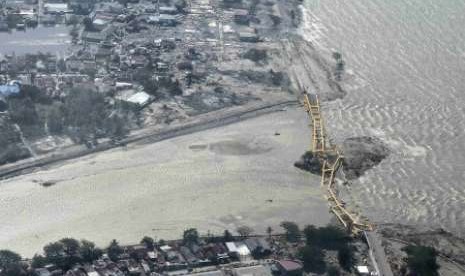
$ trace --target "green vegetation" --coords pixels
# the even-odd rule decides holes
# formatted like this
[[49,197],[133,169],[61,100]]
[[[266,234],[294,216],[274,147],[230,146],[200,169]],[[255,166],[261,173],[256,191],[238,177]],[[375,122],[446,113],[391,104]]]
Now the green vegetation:
[[100,136],[105,135],[111,136],[115,135],[120,136],[124,135],[126,131],[122,129],[123,119],[115,117],[115,118],[110,117],[111,111],[107,104],[103,95],[90,90],[73,89],[70,94],[65,100],[63,107],[63,113],[64,123],[71,135],[69,135],[78,142],[85,142],[95,139]]
[[329,266],[331,267],[328,267],[327,271],[327,275],[330,276],[340,276],[341,274],[341,273],[338,268],[334,266]]
[[192,228],[189,229],[184,231],[183,236],[183,240],[185,244],[193,244],[198,243],[199,239],[199,234],[197,230],[198,229]]
[[21,257],[20,255],[12,251],[8,250],[0,250],[0,275],[20,275],[16,273],[21,270],[21,264],[20,266]]
[[265,49],[259,49],[253,48],[244,53],[242,57],[253,61],[256,63],[258,63],[265,62],[268,57],[267,52]]
[[437,254],[436,250],[432,247],[420,246],[409,245],[401,249],[407,254],[406,263],[411,275],[431,276],[435,276],[439,275],[438,271],[439,267],[436,260]]
[[253,233],[253,229],[247,226],[241,226],[237,228],[237,231],[239,235],[243,238],[245,238],[249,236]]
[[350,245],[344,245],[338,249],[338,260],[341,267],[346,271],[351,272],[355,264],[354,255],[354,253],[355,249]]
[[323,274],[326,270],[326,265],[324,260],[325,256],[325,255],[322,249],[316,246],[312,246],[306,245],[299,250],[298,255],[298,256],[302,261],[304,265],[304,270],[308,272],[318,273]]
[[122,252],[123,254],[123,249],[115,239],[114,239],[107,248],[108,256],[112,261],[117,261],[118,257]]
[[[338,257],[339,265],[346,271],[351,272],[354,265],[354,256],[355,248],[350,244],[351,240],[350,236],[343,230],[334,226],[329,226],[317,228],[311,225],[306,227],[303,232],[306,240],[306,246],[301,250],[300,255],[305,266],[308,271],[320,273],[323,268],[320,262],[321,255],[322,253],[324,258],[324,250],[334,250],[338,251]],[[315,255],[310,254],[312,251]]]
[[144,237],[143,237],[140,243],[146,246],[149,250],[153,250],[155,247],[155,242],[153,238],[146,236]]
[[102,250],[96,247],[94,243],[86,240],[79,241],[72,238],[63,238],[58,241],[47,244],[43,249],[44,255],[35,255],[32,260],[31,264],[33,268],[38,268],[51,263],[64,270],[68,270],[77,263],[86,262],[91,262],[98,259],[103,254]]
[[91,262],[100,258],[103,253],[103,250],[95,246],[96,245],[92,242],[87,240],[82,240],[81,243],[79,250],[81,257],[84,262]]
[[234,240],[234,238],[232,234],[227,230],[225,230],[224,233],[223,238],[225,242],[230,242]]
[[351,239],[349,235],[343,230],[337,227],[333,226],[329,226],[317,228],[313,226],[308,226],[304,228],[304,233],[306,240],[307,245],[313,245],[318,246],[324,249],[333,250],[337,250],[346,245]]
[[285,236],[287,241],[290,242],[299,242],[301,238],[301,233],[299,228],[297,224],[293,222],[287,221],[285,221],[280,224],[283,229],[284,227],[285,232]]

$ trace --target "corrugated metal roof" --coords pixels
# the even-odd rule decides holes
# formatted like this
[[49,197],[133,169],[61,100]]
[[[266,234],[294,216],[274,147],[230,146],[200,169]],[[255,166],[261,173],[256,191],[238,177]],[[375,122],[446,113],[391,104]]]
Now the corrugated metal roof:
[[20,93],[20,88],[19,86],[15,84],[16,85],[0,85],[0,95],[7,97],[11,95],[18,94]]

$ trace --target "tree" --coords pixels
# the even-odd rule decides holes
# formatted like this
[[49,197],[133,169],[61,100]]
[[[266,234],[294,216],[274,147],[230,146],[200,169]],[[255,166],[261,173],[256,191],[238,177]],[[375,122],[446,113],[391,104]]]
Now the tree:
[[37,254],[35,254],[32,259],[32,260],[31,264],[32,268],[39,268],[44,267],[47,263],[47,257],[46,259],[43,255]]
[[60,242],[54,242],[46,245],[43,249],[46,259],[50,262],[57,264],[61,263],[62,260],[64,255],[64,247],[62,243]]
[[234,240],[234,238],[232,234],[227,230],[225,230],[224,233],[223,238],[224,236],[224,242],[230,242]]
[[351,272],[353,267],[355,263],[354,254],[354,249],[351,245],[346,245],[341,247],[338,251],[338,260],[341,267],[345,270],[349,272]]
[[55,103],[50,106],[46,116],[46,123],[49,131],[54,134],[61,134],[63,130],[64,118],[64,112],[61,104],[57,103]]
[[107,135],[111,137],[113,140],[118,141],[124,138],[129,132],[129,130],[127,126],[126,127],[127,121],[123,117],[115,114],[114,115],[106,119],[104,124],[105,126],[105,130]]
[[144,245],[150,250],[154,250],[155,242],[153,238],[146,236],[144,237],[143,237],[140,243]]
[[321,274],[325,272],[326,270],[326,265],[324,261],[324,257],[325,257],[324,253],[321,248],[315,247],[317,246],[311,246],[307,245],[305,246],[299,250],[298,255],[299,259],[301,259],[304,265],[304,270],[308,272],[320,273]]
[[251,49],[250,49],[246,52],[243,54],[243,58],[248,59],[255,62],[256,63],[260,63],[261,61],[265,61],[268,57],[267,50],[263,49],[259,49],[253,48]]
[[81,242],[80,253],[82,260],[89,263],[94,261],[101,257],[103,255],[103,251],[100,248],[96,247],[94,243],[90,241],[86,240],[82,240]]
[[115,239],[112,241],[107,249],[108,254],[109,258],[113,261],[117,261],[119,257],[119,255],[123,253],[124,252],[123,249]]
[[403,248],[402,250],[407,253],[407,265],[412,275],[431,276],[435,276],[439,275],[438,271],[439,267],[436,260],[437,252],[434,248],[430,247],[409,245]]
[[249,236],[253,233],[253,229],[247,226],[241,226],[237,228],[237,231],[242,238],[245,238]]
[[20,125],[32,125],[37,123],[38,117],[33,101],[29,98],[19,98],[11,97],[8,101],[8,108],[12,121]]
[[267,233],[270,239],[271,239],[272,234],[273,230],[272,227],[268,226],[266,230]]
[[59,241],[59,242],[63,244],[63,250],[67,256],[74,256],[78,254],[80,248],[80,244],[78,240],[71,238],[64,238]]
[[94,31],[94,28],[93,23],[91,18],[87,17],[86,16],[83,20],[83,24],[84,26],[86,31]]
[[21,257],[18,253],[8,250],[0,250],[0,268],[5,269],[10,266],[13,265],[17,264],[21,261]]
[[57,67],[60,72],[66,72],[66,63],[64,59],[62,58],[60,58],[57,62]]
[[345,231],[335,226],[331,226],[316,228],[312,225],[305,227],[304,232],[303,230],[305,236],[307,245],[313,245],[321,247],[325,249],[333,250],[337,250],[343,246],[350,241],[350,238]]
[[288,242],[296,242],[300,241],[301,237],[301,234],[298,226],[296,223],[288,221],[285,221],[280,224],[280,225],[285,231],[285,235]]
[[327,271],[327,275],[330,276],[340,276],[341,274],[338,268],[334,266],[330,266]]
[[184,231],[183,236],[183,240],[185,244],[194,244],[198,243],[199,239],[199,235],[197,229],[193,228],[191,228],[189,229]]
[[74,134],[81,142],[85,142],[90,137],[94,136],[102,130],[104,129],[104,121],[107,116],[107,108],[104,96],[91,90],[81,89],[75,89],[72,90],[69,96],[65,100],[63,109],[65,112],[65,124],[78,132]]

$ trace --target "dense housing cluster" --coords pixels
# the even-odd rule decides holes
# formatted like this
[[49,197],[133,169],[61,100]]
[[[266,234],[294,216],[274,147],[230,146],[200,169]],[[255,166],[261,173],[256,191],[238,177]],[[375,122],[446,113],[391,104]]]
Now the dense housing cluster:
[[[22,260],[18,254],[7,250],[0,250],[0,275],[81,276],[165,275],[170,276],[186,275],[209,276],[297,276],[309,273],[340,275],[344,272],[368,275],[367,257],[357,252],[358,248],[363,250],[363,245],[357,244],[343,231],[333,226],[317,228],[309,225],[301,232],[294,222],[283,222],[281,225],[286,232],[282,235],[272,235],[273,230],[268,228],[268,236],[253,236],[251,230],[244,226],[237,229],[241,236],[233,236],[229,231],[225,231],[223,236],[211,236],[200,237],[196,229],[192,228],[184,231],[182,240],[166,241],[162,240],[156,241],[150,237],[144,237],[138,245],[122,246],[114,239],[104,251],[88,240],[79,241],[71,238],[66,238],[47,244],[43,249],[43,254],[34,256],[31,260]],[[362,262],[366,265],[355,265]]]
[[[53,1],[17,0],[0,4],[0,25],[6,26],[5,31],[25,29],[30,32],[36,26],[68,25],[71,42],[63,53],[32,53],[21,55],[6,52],[0,56],[0,116],[5,117],[1,122],[13,125],[15,134],[7,134],[23,138],[13,140],[16,146],[29,154],[18,156],[0,152],[0,163],[10,162],[29,156],[35,156],[79,143],[84,143],[91,147],[103,139],[121,139],[132,130],[145,127],[159,127],[203,113],[256,101],[281,99],[289,92],[293,92],[286,67],[282,62],[282,38],[290,36],[299,21],[297,1],[257,0],[215,0],[105,1],[87,0]],[[97,115],[91,110],[68,111],[66,103],[73,94],[83,95],[79,101],[86,102],[89,94],[81,91],[92,91],[104,107],[104,113]],[[32,93],[6,94],[1,90],[14,82]],[[66,119],[66,113],[83,114],[78,123]],[[99,118],[96,125],[86,125],[93,118]],[[25,110],[19,110],[17,106],[23,106]],[[24,116],[15,116],[24,111]]]

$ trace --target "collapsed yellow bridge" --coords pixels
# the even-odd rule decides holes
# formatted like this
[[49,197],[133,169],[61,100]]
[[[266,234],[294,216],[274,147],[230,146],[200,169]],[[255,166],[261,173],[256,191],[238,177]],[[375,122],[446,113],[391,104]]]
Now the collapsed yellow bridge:
[[318,95],[308,95],[307,92],[304,96],[304,106],[312,121],[312,138],[311,151],[323,164],[322,169],[321,184],[326,190],[326,197],[330,205],[331,210],[345,227],[355,235],[359,234],[363,231],[369,231],[373,230],[373,225],[363,218],[350,211],[345,207],[345,203],[339,199],[335,187],[335,176],[338,170],[342,165],[343,156],[341,152],[336,146],[332,146],[328,140],[325,132]]

